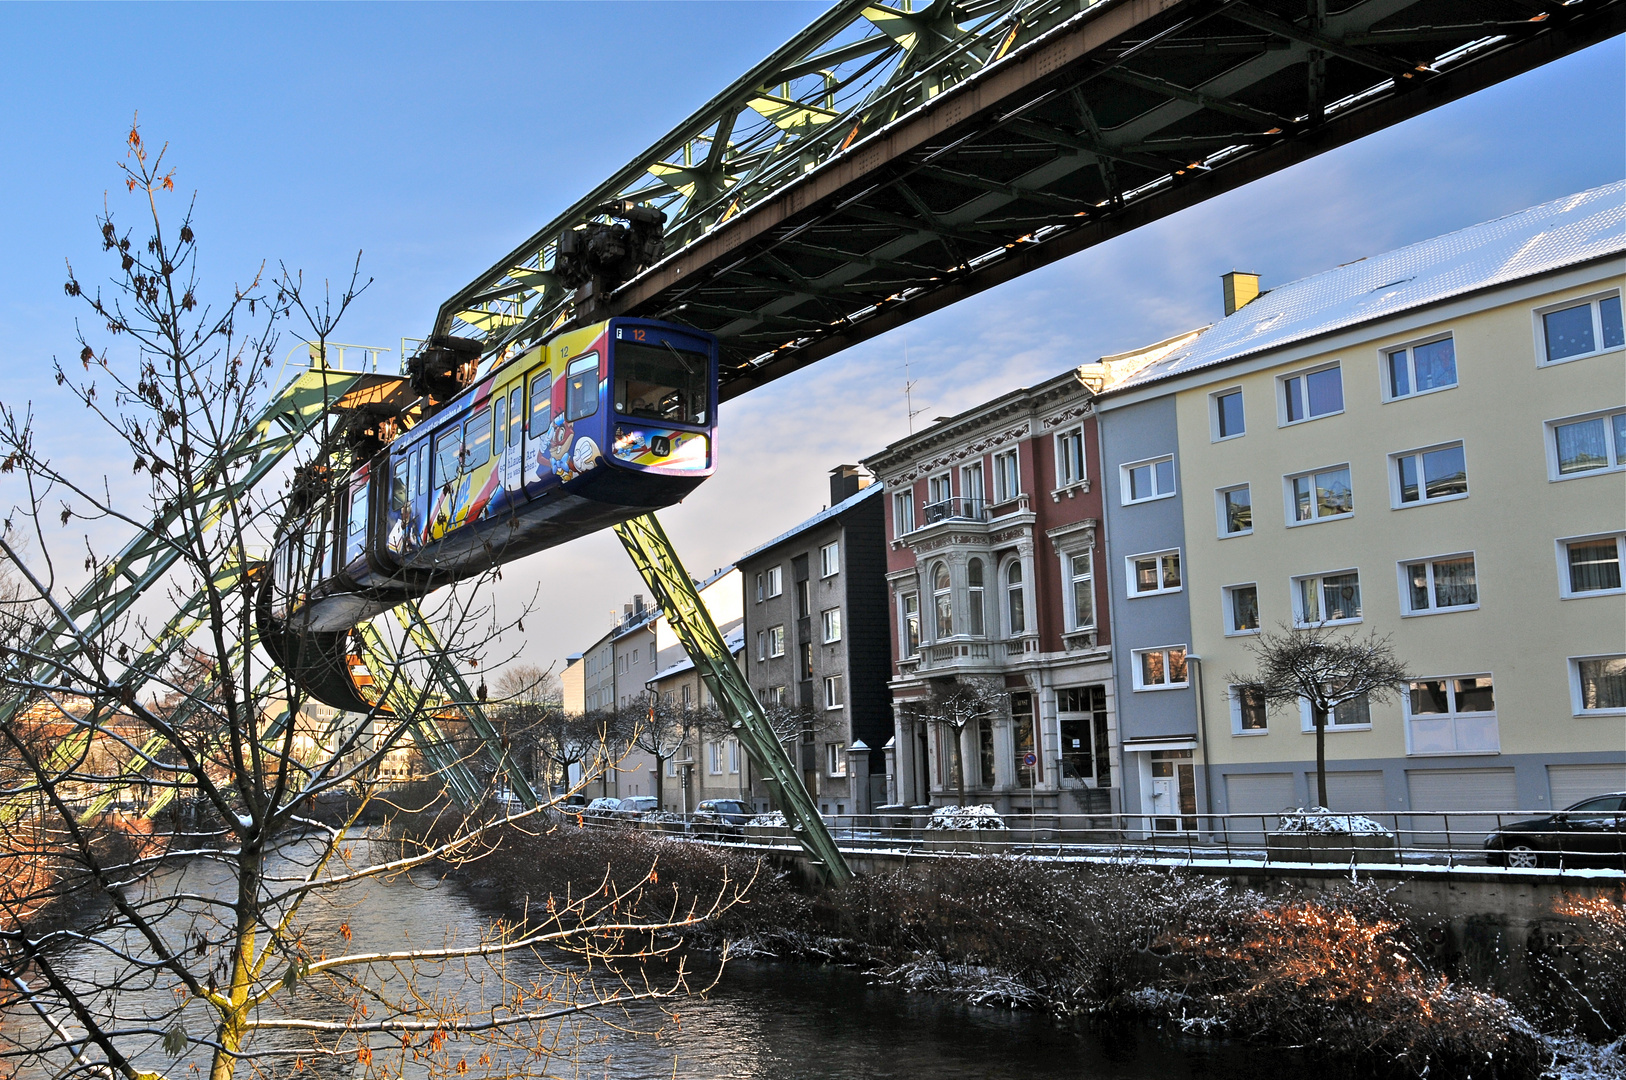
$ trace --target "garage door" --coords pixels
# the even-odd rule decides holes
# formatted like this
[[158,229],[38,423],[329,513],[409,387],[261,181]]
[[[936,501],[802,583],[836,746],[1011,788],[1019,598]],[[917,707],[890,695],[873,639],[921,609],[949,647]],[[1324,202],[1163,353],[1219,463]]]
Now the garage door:
[[1552,807],[1556,809],[1565,808],[1590,796],[1626,790],[1626,764],[1585,764],[1581,765],[1551,765],[1547,767]]
[[[1327,777],[1328,798],[1331,809],[1348,813],[1379,813],[1386,809],[1382,771],[1349,771],[1345,772],[1328,772]],[[1313,792],[1315,783],[1315,773],[1309,773],[1306,780]]]
[[1229,774],[1225,776],[1225,788],[1229,815],[1260,815],[1253,818],[1226,818],[1226,828],[1232,843],[1263,844],[1263,831],[1274,831],[1277,826],[1276,814],[1298,805],[1293,775],[1289,773],[1272,774]]
[[1422,846],[1479,847],[1485,833],[1497,827],[1499,820],[1497,814],[1477,815],[1462,812],[1478,810],[1497,811],[1506,814],[1518,810],[1514,769],[1409,770],[1407,779],[1411,810],[1447,811],[1442,814],[1410,814],[1411,843]]

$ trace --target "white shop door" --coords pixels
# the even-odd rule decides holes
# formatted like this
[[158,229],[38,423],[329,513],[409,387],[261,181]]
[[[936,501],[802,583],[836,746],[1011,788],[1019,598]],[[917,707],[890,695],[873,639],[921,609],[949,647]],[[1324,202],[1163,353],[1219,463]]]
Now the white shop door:
[[1552,810],[1563,809],[1591,796],[1626,791],[1626,764],[1547,765]]

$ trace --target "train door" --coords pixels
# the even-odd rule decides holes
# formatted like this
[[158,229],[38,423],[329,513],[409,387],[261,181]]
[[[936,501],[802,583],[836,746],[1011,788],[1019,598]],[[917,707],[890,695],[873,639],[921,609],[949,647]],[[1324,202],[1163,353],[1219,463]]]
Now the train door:
[[350,488],[343,544],[343,565],[348,566],[365,556],[369,510],[370,469],[358,469],[358,476],[353,480]]
[[433,436],[431,509],[428,524],[427,540],[438,540],[452,527],[461,473],[462,441],[462,424],[458,422],[445,425]]
[[423,490],[421,471],[425,445],[421,443],[407,449],[391,461],[390,510],[386,543],[389,551],[400,558],[408,555],[418,547],[422,520],[421,497]]
[[544,367],[531,372],[526,385],[529,404],[526,425],[527,431],[523,468],[523,477],[526,493],[533,496],[541,495],[545,484],[553,477],[550,450],[553,440],[552,371]]

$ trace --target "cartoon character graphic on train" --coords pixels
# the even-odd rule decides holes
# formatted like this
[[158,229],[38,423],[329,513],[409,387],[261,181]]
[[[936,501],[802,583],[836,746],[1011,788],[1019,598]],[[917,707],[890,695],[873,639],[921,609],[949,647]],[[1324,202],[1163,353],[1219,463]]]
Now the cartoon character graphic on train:
[[546,442],[538,451],[538,474],[543,474],[544,463],[562,482],[570,480],[573,475],[570,450],[574,432],[574,425],[562,415],[556,415],[552,420]]

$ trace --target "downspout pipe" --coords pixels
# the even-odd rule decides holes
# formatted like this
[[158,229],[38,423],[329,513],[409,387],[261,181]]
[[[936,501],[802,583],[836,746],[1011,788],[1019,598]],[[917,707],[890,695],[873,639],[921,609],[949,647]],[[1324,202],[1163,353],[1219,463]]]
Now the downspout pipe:
[[1199,655],[1188,654],[1186,658],[1188,665],[1196,664],[1195,694],[1198,723],[1198,741],[1203,763],[1202,784],[1204,814],[1209,818],[1211,827],[1213,814],[1209,754],[1206,732],[1206,712],[1203,679],[1203,658]]

